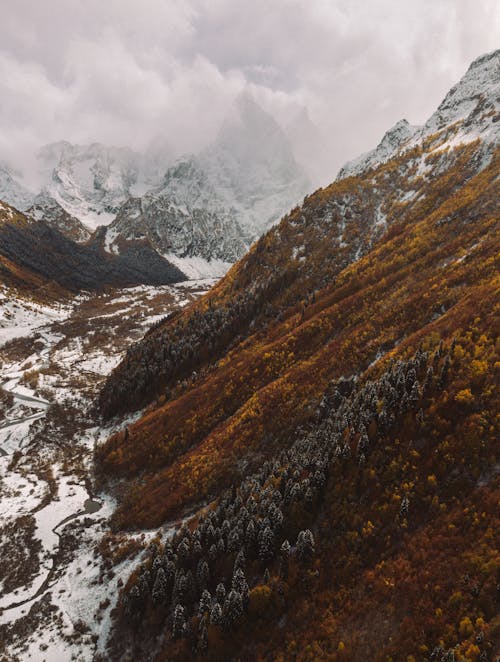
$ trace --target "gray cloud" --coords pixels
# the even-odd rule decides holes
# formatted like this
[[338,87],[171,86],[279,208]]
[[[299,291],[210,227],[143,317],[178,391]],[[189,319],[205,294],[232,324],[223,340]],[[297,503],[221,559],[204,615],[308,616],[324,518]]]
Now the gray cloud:
[[198,149],[212,138],[236,96],[245,89],[285,126],[305,108],[320,132],[325,153],[302,154],[317,163],[317,180],[330,181],[344,161],[375,145],[385,130],[403,116],[413,123],[422,123],[475,57],[498,46],[500,31],[500,6],[497,0],[257,0],[252,3],[236,0],[48,0],[3,0],[0,35],[0,158],[22,167],[41,144],[60,139],[82,142],[98,141],[141,148],[159,140],[169,143],[177,153]]

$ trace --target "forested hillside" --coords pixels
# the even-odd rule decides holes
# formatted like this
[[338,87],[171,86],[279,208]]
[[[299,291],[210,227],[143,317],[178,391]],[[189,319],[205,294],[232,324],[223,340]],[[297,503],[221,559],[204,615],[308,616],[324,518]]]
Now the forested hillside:
[[498,452],[498,234],[499,228],[498,51],[475,62],[421,131],[378,161],[371,155],[366,168],[310,195],[252,247],[249,253],[200,301],[158,324],[130,349],[101,392],[99,404],[105,418],[143,409],[138,419],[97,449],[96,460],[103,485],[118,485],[120,502],[114,516],[115,530],[157,527],[190,515],[174,536],[158,536],[122,591],[111,642],[111,656],[165,660],[206,656],[214,660],[494,660],[500,638],[498,524],[499,475]]

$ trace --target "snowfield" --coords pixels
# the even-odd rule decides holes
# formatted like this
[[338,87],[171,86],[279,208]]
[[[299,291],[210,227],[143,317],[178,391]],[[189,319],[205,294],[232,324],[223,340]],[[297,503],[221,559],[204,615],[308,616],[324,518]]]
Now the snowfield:
[[[111,625],[111,612],[116,603],[120,585],[125,582],[147,542],[157,535],[170,535],[170,528],[117,536],[111,533],[108,522],[115,507],[113,495],[95,492],[92,461],[93,449],[113,432],[129,424],[139,413],[105,427],[97,427],[87,413],[100,383],[118,363],[127,346],[142,335],[153,323],[197,298],[214,284],[214,278],[161,287],[141,286],[99,295],[77,297],[69,304],[51,307],[13,300],[5,290],[0,295],[0,384],[14,398],[0,422],[0,571],[0,641],[4,641],[6,659],[31,660],[52,662],[74,660],[89,662],[99,653],[106,659],[105,648]],[[101,550],[108,549],[132,549],[113,565]],[[23,538],[21,544],[12,539],[12,531]]]

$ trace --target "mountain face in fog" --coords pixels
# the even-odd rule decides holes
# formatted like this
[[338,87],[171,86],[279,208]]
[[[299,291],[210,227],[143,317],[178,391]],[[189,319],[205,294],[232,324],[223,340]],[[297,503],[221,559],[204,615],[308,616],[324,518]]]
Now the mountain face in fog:
[[[140,154],[128,148],[109,147],[101,144],[77,145],[64,141],[43,146],[37,156],[38,171],[42,182],[41,191],[36,195],[24,188],[10,171],[0,172],[0,184],[5,201],[26,211],[31,218],[44,221],[76,241],[87,241],[98,226],[108,226],[98,231],[93,240],[109,253],[118,254],[125,248],[128,241],[145,240],[159,253],[173,259],[187,260],[219,261],[227,266],[217,266],[218,273],[242,256],[252,241],[265,231],[302,198],[310,187],[309,179],[294,157],[289,139],[276,121],[246,94],[237,99],[213,142],[199,153],[174,160],[168,147],[157,147]],[[180,269],[191,267],[179,262]],[[199,274],[212,273],[205,268]]]

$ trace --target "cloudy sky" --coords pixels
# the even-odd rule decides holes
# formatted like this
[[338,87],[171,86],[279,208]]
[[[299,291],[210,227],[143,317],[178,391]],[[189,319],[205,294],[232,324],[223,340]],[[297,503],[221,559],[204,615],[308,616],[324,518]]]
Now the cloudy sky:
[[[177,152],[196,150],[211,139],[237,95],[246,90],[283,125],[291,124],[304,108],[321,135],[324,152],[317,155],[319,180],[331,180],[344,161],[375,145],[385,130],[404,116],[412,123],[423,123],[475,57],[500,46],[500,1],[492,0],[251,0],[1,0],[0,49],[0,159],[22,167],[39,145],[61,139],[79,142],[99,141],[141,149],[159,141],[169,144]],[[296,133],[298,152],[302,146]]]

